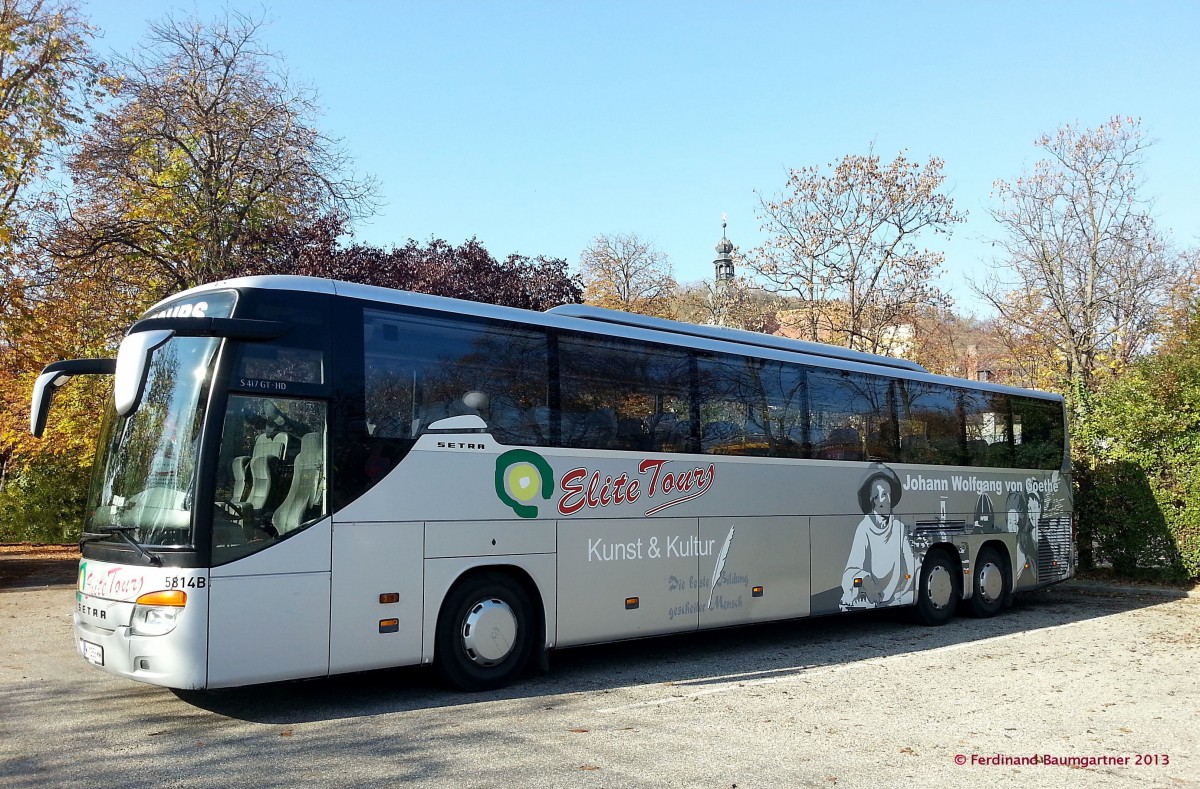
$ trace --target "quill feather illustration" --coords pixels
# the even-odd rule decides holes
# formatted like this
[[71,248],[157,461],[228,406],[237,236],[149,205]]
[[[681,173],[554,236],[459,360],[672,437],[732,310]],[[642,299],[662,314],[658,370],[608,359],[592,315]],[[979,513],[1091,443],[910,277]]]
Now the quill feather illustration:
[[712,601],[714,592],[727,558],[736,527],[731,526],[722,548],[717,557],[710,587],[710,594],[708,600],[707,608],[711,611],[712,605]]

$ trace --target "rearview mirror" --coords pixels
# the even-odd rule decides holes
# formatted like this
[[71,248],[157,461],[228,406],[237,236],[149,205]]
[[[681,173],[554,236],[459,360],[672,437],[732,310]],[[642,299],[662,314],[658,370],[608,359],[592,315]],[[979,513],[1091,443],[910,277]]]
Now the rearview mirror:
[[115,368],[114,401],[117,414],[124,417],[135,410],[140,400],[146,378],[147,366],[151,352],[165,343],[175,334],[171,329],[158,329],[129,334],[121,342]]
[[49,409],[54,393],[73,377],[79,375],[98,375],[113,374],[116,368],[116,361],[111,359],[76,359],[51,363],[45,367],[35,383],[31,401],[30,430],[34,436],[39,437],[43,435]]

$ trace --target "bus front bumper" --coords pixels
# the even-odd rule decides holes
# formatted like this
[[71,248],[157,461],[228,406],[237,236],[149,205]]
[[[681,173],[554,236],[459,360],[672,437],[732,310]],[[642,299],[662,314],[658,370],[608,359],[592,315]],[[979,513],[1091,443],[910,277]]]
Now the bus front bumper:
[[78,611],[73,615],[76,646],[83,658],[96,667],[108,673],[137,681],[178,689],[203,689],[206,685],[206,665],[205,622],[182,622],[172,632],[157,636],[134,635],[128,625],[121,625],[112,630],[95,626],[82,621]]

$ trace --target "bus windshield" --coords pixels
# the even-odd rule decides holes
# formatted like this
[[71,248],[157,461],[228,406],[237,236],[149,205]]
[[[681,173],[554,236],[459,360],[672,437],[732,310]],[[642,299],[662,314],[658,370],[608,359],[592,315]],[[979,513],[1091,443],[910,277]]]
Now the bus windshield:
[[222,340],[216,338],[175,337],[151,352],[140,407],[126,416],[118,416],[110,403],[99,443],[100,451],[95,468],[84,531],[99,534],[115,529],[133,529],[126,534],[139,544],[188,548],[194,544],[191,519],[197,461],[197,446],[204,418],[216,352]]

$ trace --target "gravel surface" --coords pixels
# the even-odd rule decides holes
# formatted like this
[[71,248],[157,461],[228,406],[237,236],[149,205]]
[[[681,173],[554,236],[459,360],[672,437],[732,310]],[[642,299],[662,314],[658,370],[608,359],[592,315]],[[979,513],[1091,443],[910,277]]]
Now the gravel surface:
[[[183,695],[110,677],[87,666],[74,651],[69,622],[73,596],[70,586],[0,590],[0,787],[68,786],[289,787],[311,782],[324,786],[519,787],[1054,786],[1200,786],[1196,723],[1200,709],[1200,600],[1056,589],[1018,597],[1014,608],[994,620],[957,619],[943,628],[918,628],[896,614],[864,614],[564,651],[553,656],[550,674],[533,673],[505,692],[469,695],[441,689],[426,670],[406,669],[213,693]],[[1075,764],[1046,764],[1045,755]]]

